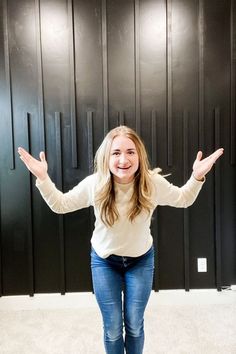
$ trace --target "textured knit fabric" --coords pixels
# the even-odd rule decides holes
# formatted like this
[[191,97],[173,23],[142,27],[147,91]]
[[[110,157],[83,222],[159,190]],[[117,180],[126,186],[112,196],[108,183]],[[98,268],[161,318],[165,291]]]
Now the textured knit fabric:
[[166,205],[176,207],[189,207],[195,200],[204,182],[197,181],[192,175],[184,186],[178,187],[170,183],[163,177],[157,173],[151,175],[153,181],[152,200],[154,207],[150,214],[144,211],[137,216],[131,223],[127,216],[130,209],[130,199],[132,195],[134,186],[133,182],[126,184],[120,184],[115,182],[116,204],[119,214],[119,218],[112,227],[108,227],[101,221],[98,208],[95,205],[94,200],[97,175],[94,174],[87,177],[71,190],[65,194],[59,191],[49,177],[42,181],[36,180],[36,185],[45,201],[54,212],[61,214],[75,211],[86,207],[93,206],[95,215],[95,226],[91,240],[92,245],[96,252],[100,257],[105,258],[112,254],[123,256],[137,257],[147,252],[150,248],[153,242],[150,230],[151,217],[154,210],[157,205]]

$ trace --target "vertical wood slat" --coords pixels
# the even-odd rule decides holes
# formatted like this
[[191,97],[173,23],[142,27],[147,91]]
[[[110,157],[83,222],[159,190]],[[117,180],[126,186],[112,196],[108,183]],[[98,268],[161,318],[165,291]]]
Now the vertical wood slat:
[[108,131],[109,127],[108,116],[108,59],[107,38],[107,7],[106,0],[102,0],[102,58],[103,78],[103,110],[104,130],[104,135],[106,135]]
[[[221,254],[221,212],[220,207],[221,209],[220,187],[221,183],[220,174],[220,161],[215,165],[214,178],[214,197],[215,201],[214,205],[215,211],[215,241],[216,247],[215,245],[216,253],[216,282],[217,290],[220,291],[222,282],[221,269],[222,265]],[[219,148],[220,144],[220,110],[217,106],[214,111],[215,134],[215,149]]]
[[122,126],[120,125],[125,125],[125,120],[124,111],[119,111],[118,114],[118,120],[117,118],[118,123],[117,121],[118,125]]
[[75,55],[75,40],[74,17],[74,13],[73,0],[68,0],[68,18],[69,36],[68,40],[69,44],[69,50],[70,72],[70,103],[71,121],[70,119],[71,125],[71,138],[72,168],[78,168],[78,153],[77,130],[77,121],[76,116],[77,118],[76,101],[76,78]]
[[[87,114],[87,135],[88,137],[87,142],[88,156],[88,160],[89,174],[93,174],[94,158],[93,160],[94,153],[93,134],[93,113],[92,111],[88,111]],[[90,224],[89,222],[90,230],[90,234],[92,234],[94,227],[94,223],[95,221],[94,217],[94,213],[91,207],[89,209],[89,216]]]
[[[29,184],[28,193],[27,219],[28,231],[27,235],[28,253],[28,266],[29,286],[29,295],[32,296],[34,295],[34,269],[33,248],[33,225],[32,204],[32,176],[30,172],[29,175],[29,181],[28,186]],[[26,145],[27,151],[31,152],[30,127],[30,113],[26,113],[25,121],[27,136],[27,141]]]
[[[59,189],[62,190],[63,188],[63,173],[62,150],[62,146],[61,123],[61,113],[59,112],[55,112],[55,126],[56,148],[56,155],[57,177],[57,184]],[[60,282],[61,294],[64,295],[66,291],[65,278],[65,254],[64,231],[64,218],[63,214],[58,216],[59,230],[60,253]]]
[[166,57],[167,63],[167,102],[166,106],[167,116],[167,165],[172,167],[173,161],[173,116],[172,97],[172,83],[173,85],[172,78],[172,0],[166,0],[166,47],[167,53]]
[[44,101],[43,80],[43,73],[42,52],[42,48],[41,27],[41,19],[40,0],[35,0],[35,9],[36,15],[35,13],[36,23],[36,37],[37,57],[38,79],[38,101],[39,123],[39,132],[40,144],[40,148],[42,151],[46,151],[45,125],[45,116]]
[[89,174],[92,174],[93,172],[94,159],[93,158],[94,153],[93,138],[93,113],[92,111],[88,111],[87,114],[87,125],[88,143],[88,162]]
[[230,128],[230,162],[233,166],[236,162],[236,129],[235,112],[236,114],[235,105],[235,92],[236,94],[235,86],[236,82],[235,78],[236,72],[236,65],[235,67],[236,59],[236,36],[235,15],[235,11],[234,0],[231,0],[231,8],[230,29],[231,43],[230,64],[231,62],[230,69],[230,103],[231,107],[230,108],[231,113],[230,114],[231,116],[230,121],[231,119]]
[[3,294],[3,283],[2,285],[3,279],[2,274],[3,276],[2,270],[3,272],[2,265],[2,226],[1,228],[2,216],[1,208],[2,204],[1,189],[2,184],[1,177],[1,172],[0,175],[0,298]]
[[[3,24],[4,40],[4,44],[5,64],[5,68],[7,63],[8,67],[9,67],[9,60],[6,60],[6,50],[9,59],[9,53],[8,36],[8,32],[7,30],[8,26],[6,20],[7,22],[7,5],[6,0],[4,0],[2,5],[3,7]],[[2,204],[1,189],[2,184],[1,177],[1,172],[0,175],[0,298],[3,294],[3,290],[2,263],[2,229],[1,225],[2,219],[2,215],[1,208]],[[14,159],[12,159],[12,152],[10,157],[11,159],[10,165],[10,169],[12,169]],[[12,143],[11,145],[11,151],[12,149]],[[7,73],[7,69],[6,67],[6,71]],[[12,103],[11,106],[9,107],[12,107]],[[11,115],[12,117],[12,112]],[[13,151],[14,153],[14,148]]]
[[[189,211],[188,209],[184,209],[183,213],[184,221],[183,219],[184,227],[184,272],[185,286],[185,290],[188,291],[190,290],[190,278],[189,257]],[[188,130],[189,112],[186,110],[184,110],[183,115],[183,170],[184,182],[185,184],[187,180],[189,176],[188,177],[189,169],[189,162],[188,164],[189,159],[188,148],[189,150],[188,137]]]
[[204,150],[204,90],[204,37],[204,10],[203,3],[204,5],[204,0],[199,0],[199,6],[198,23],[198,27],[199,49],[199,79],[198,77],[199,83],[199,100],[198,104],[199,108],[198,129],[198,145],[199,150]]
[[134,45],[135,67],[135,117],[136,131],[139,135],[140,134],[141,126],[141,118],[140,97],[140,32],[139,34],[140,28],[140,5],[139,0],[134,0],[134,41],[135,45]]
[[154,110],[152,110],[151,115],[151,121],[152,133],[151,131],[152,137],[152,165],[154,168],[157,167],[157,112]]
[[10,141],[9,168],[12,170],[16,169],[15,168],[15,154],[14,129],[13,109],[12,96],[12,84],[11,79],[10,58],[9,46],[8,25],[8,11],[7,0],[3,0],[3,16],[4,38],[4,44],[5,66],[5,70],[6,80],[7,92],[8,98],[7,96],[7,101],[9,109],[10,123]]
[[[152,156],[152,167],[156,168],[157,166],[157,114],[155,110],[151,110],[151,130],[152,128],[151,137],[151,144],[152,152],[151,150]],[[155,248],[158,252],[158,214],[156,209],[153,215],[152,227],[153,233],[153,234],[157,236],[153,238],[154,240],[154,244]],[[155,257],[155,263],[154,284],[154,290],[157,291],[159,290],[160,273],[159,270],[159,257]]]

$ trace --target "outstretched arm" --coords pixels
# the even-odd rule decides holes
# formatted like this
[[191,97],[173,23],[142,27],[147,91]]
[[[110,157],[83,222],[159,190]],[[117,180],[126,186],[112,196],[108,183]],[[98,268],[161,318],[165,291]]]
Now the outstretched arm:
[[220,156],[223,154],[224,150],[223,148],[220,148],[206,158],[202,159],[203,154],[200,150],[197,154],[196,160],[195,161],[193,165],[193,175],[195,178],[196,179],[200,181],[203,180],[205,175],[210,171],[212,167]]
[[40,160],[35,159],[32,155],[29,154],[26,150],[21,147],[19,147],[18,150],[18,152],[22,161],[23,161],[26,166],[31,173],[40,180],[42,180],[46,179],[47,175],[48,166],[47,162],[45,158],[45,154],[44,152],[40,152],[39,156],[40,158]]
[[202,153],[200,150],[198,153],[195,161],[193,165],[193,171],[192,175],[188,181],[182,187],[178,187],[168,182],[165,178],[158,174],[154,174],[154,181],[156,188],[154,198],[154,205],[165,205],[177,207],[187,207],[193,204],[197,197],[202,187],[204,180],[205,175],[210,171],[213,165],[217,160],[223,153],[224,149],[218,149],[212,154],[206,158],[202,159]]
[[55,185],[51,180],[47,173],[48,167],[44,152],[40,152],[39,156],[40,160],[36,159],[31,155],[27,151],[21,147],[18,147],[18,152],[21,159],[32,174],[37,177],[36,186],[39,190],[43,198],[51,209],[55,212],[61,214],[67,213],[87,207],[93,204],[93,194],[94,186],[96,182],[94,175],[89,176],[82,181],[71,190],[65,193],[64,193],[57,189]]

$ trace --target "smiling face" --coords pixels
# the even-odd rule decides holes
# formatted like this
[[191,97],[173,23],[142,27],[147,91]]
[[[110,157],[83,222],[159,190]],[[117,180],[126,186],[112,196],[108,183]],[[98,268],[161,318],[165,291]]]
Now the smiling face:
[[135,174],[139,167],[139,157],[134,142],[129,138],[124,135],[119,135],[114,138],[111,145],[109,161],[109,168],[114,177],[114,180],[119,183],[123,183],[123,184],[131,182],[134,178]]

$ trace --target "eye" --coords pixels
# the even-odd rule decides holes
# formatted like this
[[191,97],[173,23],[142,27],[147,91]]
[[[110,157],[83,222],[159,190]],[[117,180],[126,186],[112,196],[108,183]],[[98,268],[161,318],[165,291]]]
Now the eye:
[[114,156],[119,156],[120,153],[116,151],[111,154]]
[[130,155],[134,155],[135,153],[135,151],[129,151],[128,154]]

